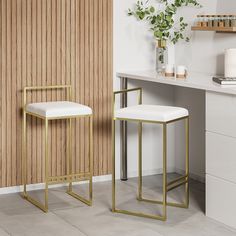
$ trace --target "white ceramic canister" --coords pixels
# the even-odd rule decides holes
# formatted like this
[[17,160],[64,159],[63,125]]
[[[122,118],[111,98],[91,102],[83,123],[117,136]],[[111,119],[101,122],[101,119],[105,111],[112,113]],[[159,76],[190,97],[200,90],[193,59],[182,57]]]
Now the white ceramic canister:
[[176,77],[179,78],[186,78],[187,74],[187,70],[186,66],[180,65],[176,67]]
[[236,48],[232,48],[230,49],[226,49],[225,52],[225,77],[236,77]]
[[174,65],[170,64],[167,64],[165,67],[165,76],[168,77],[174,77],[175,75],[175,69]]

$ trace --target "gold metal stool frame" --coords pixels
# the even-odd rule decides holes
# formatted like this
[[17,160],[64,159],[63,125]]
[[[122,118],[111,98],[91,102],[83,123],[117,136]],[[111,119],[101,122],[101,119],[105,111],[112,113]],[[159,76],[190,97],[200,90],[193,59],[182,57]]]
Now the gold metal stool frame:
[[[170,206],[184,208],[189,208],[189,116],[184,117],[166,122],[152,121],[141,120],[135,119],[129,119],[117,118],[113,117],[112,132],[112,157],[112,212],[148,218],[165,221],[167,218],[167,206]],[[162,204],[163,208],[163,211],[162,215],[154,215],[131,211],[119,209],[116,208],[116,194],[115,171],[115,120],[125,121],[138,122],[138,159],[138,171],[139,175],[138,180],[138,193],[137,200],[146,202],[154,204]],[[142,189],[142,123],[146,123],[161,124],[163,128],[163,201],[143,198]],[[185,140],[186,148],[185,167],[186,165],[185,175],[178,178],[167,183],[167,125],[174,122],[180,121],[181,120],[185,120]],[[185,184],[185,199],[184,203],[167,202],[167,192],[172,190]],[[113,92],[113,99],[114,113],[115,109],[115,98],[117,94],[122,94],[135,91],[139,91],[139,96],[138,103],[142,105],[142,88],[136,88],[132,89],[128,89],[120,91]]]
[[[90,206],[92,205],[92,188],[93,166],[93,115],[80,115],[76,116],[56,117],[51,117],[49,118],[34,114],[26,111],[27,99],[27,91],[45,90],[64,89],[67,91],[67,96],[69,101],[72,101],[72,89],[71,85],[54,85],[52,86],[26,87],[24,88],[23,93],[23,126],[22,159],[22,174],[24,190],[23,193],[23,197],[30,202],[45,212],[48,212],[48,186],[53,184],[64,183],[69,183],[69,185],[67,193],[73,197]],[[44,204],[33,198],[27,193],[27,152],[26,148],[27,142],[26,134],[27,120],[26,121],[27,115],[30,115],[40,119],[44,120],[45,128],[45,185]],[[50,120],[65,120],[65,118],[68,122],[69,129],[68,136],[68,141],[67,146],[68,150],[67,161],[67,173],[69,168],[69,174],[62,176],[49,176],[48,167],[48,129],[48,124]],[[83,118],[88,116],[89,120],[89,172],[83,173],[73,174],[72,171],[72,119],[79,118]],[[89,199],[86,199],[72,191],[72,182],[78,182],[81,181],[89,181]]]

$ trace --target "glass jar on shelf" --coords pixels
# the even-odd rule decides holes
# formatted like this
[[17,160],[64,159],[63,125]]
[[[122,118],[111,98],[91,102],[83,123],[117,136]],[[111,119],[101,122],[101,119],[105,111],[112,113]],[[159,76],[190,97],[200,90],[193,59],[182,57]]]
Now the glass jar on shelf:
[[207,27],[208,25],[208,17],[205,15],[203,15],[202,18],[202,27]]
[[211,15],[209,15],[207,16],[208,20],[208,27],[213,27],[214,19],[215,18]]
[[218,15],[214,15],[213,18],[213,27],[217,28],[218,26],[219,28],[219,19]]
[[225,27],[225,24],[224,19],[225,19],[223,15],[219,15],[218,18],[219,16],[219,27],[222,27],[220,28]]
[[231,20],[231,27],[236,27],[236,15],[232,15]]
[[202,27],[202,20],[203,22],[202,17],[201,15],[198,15],[196,20],[195,25],[198,27]]
[[230,15],[225,15],[225,21],[224,19],[225,23],[225,27],[230,27],[231,25],[231,19],[230,21],[231,17]]

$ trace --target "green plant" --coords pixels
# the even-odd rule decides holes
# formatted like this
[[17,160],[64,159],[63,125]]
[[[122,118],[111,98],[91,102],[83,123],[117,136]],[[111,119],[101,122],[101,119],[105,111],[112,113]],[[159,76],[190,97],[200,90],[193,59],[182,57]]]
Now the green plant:
[[184,36],[184,32],[188,24],[184,20],[182,16],[178,18],[176,16],[178,9],[185,6],[202,7],[197,0],[156,0],[158,4],[156,8],[149,3],[149,0],[144,1],[138,0],[133,10],[129,9],[127,15],[136,17],[139,20],[148,22],[150,26],[150,30],[152,31],[154,36],[156,40],[162,40],[166,41],[168,40],[175,44],[181,39],[185,39],[188,43],[189,37]]

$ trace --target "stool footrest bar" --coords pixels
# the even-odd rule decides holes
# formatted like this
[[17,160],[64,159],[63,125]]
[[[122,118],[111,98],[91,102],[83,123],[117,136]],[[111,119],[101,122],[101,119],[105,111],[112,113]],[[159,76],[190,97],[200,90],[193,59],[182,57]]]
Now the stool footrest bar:
[[36,200],[28,195],[29,194],[23,194],[22,197],[34,205],[39,208],[44,212],[47,213],[48,211],[48,210],[42,203],[37,200]]
[[[139,198],[138,196],[137,200],[140,201],[141,201],[154,204],[159,204],[163,205],[163,201],[155,200],[148,199],[144,198]],[[167,202],[166,205],[168,206],[182,208],[188,208],[188,207],[185,203],[181,203]]]
[[173,180],[168,183],[167,182],[167,186],[169,186],[173,184],[182,180],[186,180],[184,179],[188,178],[188,175],[183,175],[185,176],[181,176]]
[[77,194],[72,191],[67,191],[68,194],[78,200],[84,203],[89,206],[92,206],[92,200],[88,200],[81,196]]
[[186,179],[179,182],[180,183],[177,182],[172,185],[167,186],[167,191],[170,191],[176,188],[180,187],[180,186],[185,184],[188,183],[188,179]]
[[118,213],[130,215],[140,217],[149,218],[157,220],[165,221],[166,219],[166,217],[159,215],[155,215],[147,214],[139,212],[128,211],[126,210],[116,209],[114,210],[113,211],[113,212]]
[[89,173],[84,173],[80,174],[75,174],[59,176],[49,177],[48,180],[48,184],[52,185],[53,184],[64,183],[68,183],[81,181],[90,180],[90,178],[89,180],[91,174]]

